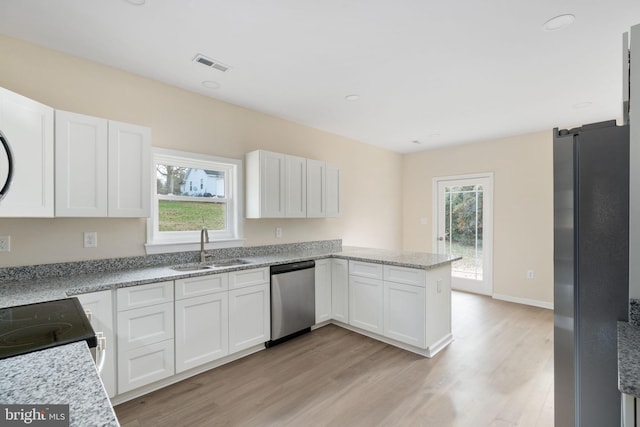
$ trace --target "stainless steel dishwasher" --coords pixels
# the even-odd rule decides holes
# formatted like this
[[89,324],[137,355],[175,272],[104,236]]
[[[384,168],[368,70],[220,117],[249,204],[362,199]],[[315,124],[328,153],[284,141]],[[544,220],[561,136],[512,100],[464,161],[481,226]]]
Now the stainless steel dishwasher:
[[315,324],[315,261],[303,261],[294,263],[272,266],[270,270],[271,276],[271,341],[266,343],[267,348],[309,331],[311,326]]

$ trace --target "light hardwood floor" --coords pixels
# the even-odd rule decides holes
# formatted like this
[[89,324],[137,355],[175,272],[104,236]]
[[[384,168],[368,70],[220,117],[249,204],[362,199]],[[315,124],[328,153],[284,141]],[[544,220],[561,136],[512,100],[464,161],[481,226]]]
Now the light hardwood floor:
[[453,292],[453,330],[455,341],[432,359],[427,359],[332,325],[326,326],[303,336],[115,407],[122,427],[147,426],[486,426],[553,426],[553,311],[510,303],[472,294]]

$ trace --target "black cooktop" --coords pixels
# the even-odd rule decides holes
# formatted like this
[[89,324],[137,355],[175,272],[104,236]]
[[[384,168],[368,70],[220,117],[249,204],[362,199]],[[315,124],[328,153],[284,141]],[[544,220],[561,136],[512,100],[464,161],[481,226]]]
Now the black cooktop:
[[4,308],[0,309],[0,359],[79,341],[86,341],[91,348],[97,345],[95,333],[78,299],[74,298],[64,299]]

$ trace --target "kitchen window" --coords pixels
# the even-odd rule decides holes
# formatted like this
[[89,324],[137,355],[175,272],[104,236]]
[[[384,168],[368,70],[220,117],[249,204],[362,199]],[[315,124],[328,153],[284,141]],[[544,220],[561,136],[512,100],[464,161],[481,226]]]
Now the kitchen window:
[[241,160],[222,158],[164,149],[154,149],[153,158],[154,163],[153,196],[151,217],[148,222],[148,239],[146,247],[147,253],[160,253],[199,250],[200,234],[202,227],[207,227],[210,243],[205,247],[214,248],[242,246],[242,193],[242,164]]

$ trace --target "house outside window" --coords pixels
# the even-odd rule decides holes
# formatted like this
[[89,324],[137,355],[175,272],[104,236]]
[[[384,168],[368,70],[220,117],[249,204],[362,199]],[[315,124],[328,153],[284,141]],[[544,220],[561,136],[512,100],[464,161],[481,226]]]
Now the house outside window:
[[[241,160],[221,158],[172,150],[154,149],[154,175],[152,215],[148,223],[147,253],[173,252],[199,249],[200,232],[203,226],[208,229],[210,243],[207,248],[242,246],[242,164]],[[199,188],[194,183],[200,182]]]

